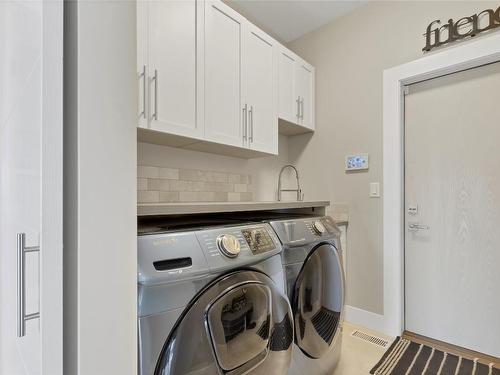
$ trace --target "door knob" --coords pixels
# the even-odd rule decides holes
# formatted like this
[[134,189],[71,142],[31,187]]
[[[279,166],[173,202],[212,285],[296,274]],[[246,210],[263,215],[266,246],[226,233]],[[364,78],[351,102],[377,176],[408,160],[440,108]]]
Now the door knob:
[[422,225],[418,223],[410,223],[408,224],[408,228],[411,232],[412,231],[429,230],[430,228],[430,227],[426,225]]

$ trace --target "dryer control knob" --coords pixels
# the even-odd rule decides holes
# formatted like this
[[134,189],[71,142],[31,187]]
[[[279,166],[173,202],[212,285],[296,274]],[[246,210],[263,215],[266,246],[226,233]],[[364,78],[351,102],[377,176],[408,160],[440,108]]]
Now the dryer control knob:
[[240,243],[238,239],[233,235],[225,234],[217,237],[217,245],[222,254],[228,257],[233,258],[237,256],[240,252]]
[[326,231],[326,229],[323,224],[319,221],[315,221],[313,224],[314,231],[319,235],[323,235]]

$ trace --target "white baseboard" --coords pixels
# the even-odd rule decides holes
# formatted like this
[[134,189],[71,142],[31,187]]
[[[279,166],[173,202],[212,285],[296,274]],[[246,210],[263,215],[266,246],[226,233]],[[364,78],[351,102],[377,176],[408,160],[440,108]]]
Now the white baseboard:
[[383,315],[378,314],[352,306],[346,304],[345,309],[345,314],[344,319],[348,322],[357,325],[363,326],[367,328],[381,333],[385,333],[385,321]]

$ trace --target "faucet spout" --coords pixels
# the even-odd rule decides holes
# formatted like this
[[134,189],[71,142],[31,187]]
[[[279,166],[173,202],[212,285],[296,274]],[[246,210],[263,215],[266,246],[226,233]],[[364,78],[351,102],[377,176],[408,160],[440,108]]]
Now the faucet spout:
[[[302,191],[300,187],[300,182],[299,173],[296,167],[292,165],[288,164],[290,165],[285,165],[281,170],[279,174],[278,181],[278,201],[282,201],[282,192],[296,192],[297,196],[297,201],[301,201],[303,200],[303,196]],[[295,189],[282,189],[282,175],[284,171],[289,168],[294,169],[297,183],[297,188]]]

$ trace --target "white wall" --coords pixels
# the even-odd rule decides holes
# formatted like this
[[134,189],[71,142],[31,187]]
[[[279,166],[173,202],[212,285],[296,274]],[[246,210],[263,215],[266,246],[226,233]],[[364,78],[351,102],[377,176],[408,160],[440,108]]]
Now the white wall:
[[67,2],[65,67],[66,71],[65,94],[65,128],[65,224],[65,374],[93,375],[108,374],[137,374],[136,279],[136,176],[137,154],[136,125],[137,115],[136,54],[136,24],[135,1],[89,1]]
[[[299,136],[289,140],[289,158],[303,171],[304,189],[310,193],[311,198],[327,198],[335,202],[345,202],[349,204],[347,304],[379,314],[383,314],[383,278],[382,199],[368,198],[369,182],[382,181],[382,73],[384,69],[422,57],[422,49],[425,44],[423,34],[428,24],[435,19],[459,18],[471,15],[487,8],[498,8],[498,2],[470,1],[445,2],[441,1],[375,1],[291,43],[288,46],[316,67],[316,132],[313,137]],[[370,171],[348,174],[344,173],[344,155],[366,151],[370,156]]]

